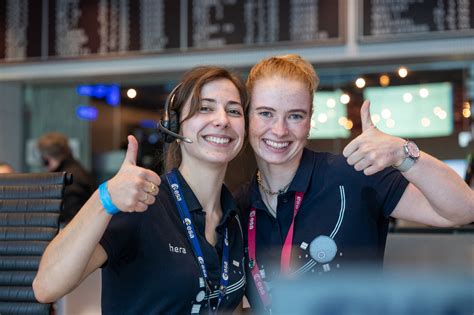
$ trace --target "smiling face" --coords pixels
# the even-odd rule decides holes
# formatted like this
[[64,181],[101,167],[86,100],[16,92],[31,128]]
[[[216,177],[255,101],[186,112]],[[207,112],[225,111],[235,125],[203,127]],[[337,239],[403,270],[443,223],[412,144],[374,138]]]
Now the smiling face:
[[[195,165],[198,163],[226,164],[234,158],[238,154],[242,147],[245,133],[245,128],[244,111],[242,106],[239,92],[235,85],[228,79],[219,79],[204,84],[201,90],[201,100],[199,110],[191,117],[183,121],[181,125],[181,133],[193,141],[192,144],[181,142],[182,164]],[[180,118],[187,117],[189,110],[191,101],[189,98],[184,107]]]
[[252,89],[249,116],[249,141],[254,151],[258,163],[266,163],[285,166],[298,165],[305,145],[310,126],[310,121],[312,101],[306,85],[298,80],[288,79],[278,76],[260,78],[255,82]]

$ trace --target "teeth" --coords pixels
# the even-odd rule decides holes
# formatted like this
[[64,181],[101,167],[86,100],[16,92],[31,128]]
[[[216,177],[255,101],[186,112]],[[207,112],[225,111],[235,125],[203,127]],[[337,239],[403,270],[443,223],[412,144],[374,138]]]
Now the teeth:
[[268,145],[274,148],[279,149],[287,147],[289,144],[289,142],[276,142],[269,140],[265,139],[264,142]]
[[230,138],[224,138],[212,136],[206,136],[205,139],[207,141],[218,144],[226,144],[230,142]]

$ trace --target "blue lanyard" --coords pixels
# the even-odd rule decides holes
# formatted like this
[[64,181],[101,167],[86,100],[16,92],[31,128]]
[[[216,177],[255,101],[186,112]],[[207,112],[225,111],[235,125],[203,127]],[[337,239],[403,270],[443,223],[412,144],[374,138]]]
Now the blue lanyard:
[[[209,291],[208,293],[210,296],[209,279],[202,252],[197,236],[196,230],[192,222],[190,213],[179,185],[176,174],[176,170],[173,170],[166,175],[168,181],[172,191],[178,210],[180,216],[187,235],[187,237],[191,244],[192,249],[196,257],[207,286]],[[229,269],[229,250],[228,229],[226,226],[225,231],[222,259],[221,277],[220,281],[218,302],[216,309],[219,307],[220,303],[225,295],[225,292],[228,285],[229,279],[228,273]]]

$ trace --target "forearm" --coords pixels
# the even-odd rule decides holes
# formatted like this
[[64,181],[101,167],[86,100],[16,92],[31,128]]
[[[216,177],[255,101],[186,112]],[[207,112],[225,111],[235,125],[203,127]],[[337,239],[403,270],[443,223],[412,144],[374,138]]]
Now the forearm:
[[[48,246],[42,257],[38,272],[33,284],[36,297],[43,302],[49,302],[54,301],[66,294],[79,284],[82,279],[88,265],[90,261],[94,262],[93,255],[96,248],[112,216],[105,212],[99,199],[98,192],[96,191],[75,217]],[[101,263],[98,260],[96,264]]]
[[444,218],[456,224],[466,224],[474,221],[474,193],[454,171],[445,164],[426,153],[422,152],[418,161],[410,170],[402,173],[404,177],[420,190],[430,204],[434,211]]

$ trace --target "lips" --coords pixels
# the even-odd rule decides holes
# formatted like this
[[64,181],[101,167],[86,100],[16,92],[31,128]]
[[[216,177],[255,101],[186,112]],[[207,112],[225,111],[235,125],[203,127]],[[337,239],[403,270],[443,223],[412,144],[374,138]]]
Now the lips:
[[267,139],[263,139],[264,143],[268,146],[274,149],[279,150],[287,148],[289,146],[290,142],[288,141],[280,142],[282,141],[275,141]]

